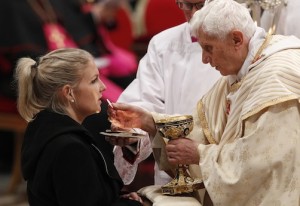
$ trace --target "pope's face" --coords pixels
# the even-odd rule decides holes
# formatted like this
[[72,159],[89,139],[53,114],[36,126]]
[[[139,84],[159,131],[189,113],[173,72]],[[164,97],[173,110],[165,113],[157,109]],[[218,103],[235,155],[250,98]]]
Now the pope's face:
[[[175,3],[178,2],[178,4],[182,6],[182,10],[184,14],[186,19],[188,22],[190,21],[192,17],[195,12],[203,7],[205,0],[175,0]],[[192,5],[190,4],[194,4],[197,3],[198,5],[199,6]]]
[[241,52],[240,47],[237,46],[234,40],[230,34],[224,40],[213,37],[206,34],[201,30],[200,30],[198,38],[199,39],[199,43],[203,50],[202,53],[202,60],[204,64],[209,64],[214,67],[224,76],[237,74],[239,70],[243,63],[241,56]]

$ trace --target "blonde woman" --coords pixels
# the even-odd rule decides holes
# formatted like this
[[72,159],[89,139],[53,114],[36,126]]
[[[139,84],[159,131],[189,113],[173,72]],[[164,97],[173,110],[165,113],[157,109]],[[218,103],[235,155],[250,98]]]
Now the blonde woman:
[[112,162],[106,160],[106,154],[99,149],[93,137],[81,124],[87,116],[101,111],[101,102],[102,92],[107,88],[100,79],[98,70],[91,55],[86,51],[79,49],[59,49],[42,56],[36,61],[29,58],[22,58],[18,61],[16,69],[16,79],[18,83],[18,110],[22,117],[29,122],[22,149],[22,173],[27,183],[28,200],[30,205],[68,205],[72,206],[121,205],[141,205],[139,196],[135,193],[120,195],[123,184]]

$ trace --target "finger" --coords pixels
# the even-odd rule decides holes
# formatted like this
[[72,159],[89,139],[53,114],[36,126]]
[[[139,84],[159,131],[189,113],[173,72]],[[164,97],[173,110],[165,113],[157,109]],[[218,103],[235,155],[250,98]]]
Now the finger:
[[126,129],[119,127],[119,123],[118,125],[113,123],[111,125],[111,131],[123,131]]
[[114,145],[116,145],[116,141],[115,137],[110,137],[106,136],[105,139],[107,141],[111,144]]
[[165,150],[169,153],[170,152],[177,152],[178,151],[178,147],[176,145],[170,144],[168,143],[165,148],[167,149]]
[[119,127],[118,127],[114,124],[112,122],[111,127],[111,131],[118,131]]
[[122,147],[123,146],[125,146],[124,138],[120,137],[122,138],[117,138],[116,140],[116,144]]
[[123,142],[122,138],[114,137],[109,137],[105,139],[109,142],[111,143],[109,144],[120,146],[124,146],[124,142]]
[[128,194],[124,194],[120,196],[123,198],[124,198],[128,199],[130,195]]
[[120,197],[133,200],[140,201],[138,202],[143,203],[142,198],[138,196],[139,195],[132,193],[128,193],[130,194],[125,194]]
[[132,138],[125,138],[124,141],[125,144],[128,145],[135,143],[139,140],[138,139]]
[[112,103],[113,108],[116,110],[121,110],[126,111],[127,104],[122,103],[118,103],[114,102],[116,103]]
[[170,145],[176,145],[181,144],[183,143],[181,141],[186,138],[178,138],[176,139],[172,139],[167,143]]
[[167,157],[167,158],[170,164],[176,165],[180,163],[179,162],[176,157],[170,156]]
[[107,110],[107,111],[108,116],[115,116],[115,112],[116,114],[115,109],[113,109],[113,108],[109,106]]
[[134,200],[138,201],[142,203],[143,203],[142,199],[137,193],[133,192],[131,194],[130,192],[130,197]]

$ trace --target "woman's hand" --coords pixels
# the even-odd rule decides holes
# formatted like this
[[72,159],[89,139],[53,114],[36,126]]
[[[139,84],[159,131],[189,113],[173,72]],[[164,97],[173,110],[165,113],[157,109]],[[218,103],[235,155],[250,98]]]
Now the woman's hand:
[[125,194],[120,197],[124,198],[134,200],[139,202],[143,204],[142,198],[135,192],[130,192],[132,193]]
[[138,142],[139,139],[137,138],[132,138],[120,137],[116,137],[110,136],[112,137],[107,137],[105,138],[107,142],[108,141],[110,144],[114,145],[121,146],[121,147],[133,144]]

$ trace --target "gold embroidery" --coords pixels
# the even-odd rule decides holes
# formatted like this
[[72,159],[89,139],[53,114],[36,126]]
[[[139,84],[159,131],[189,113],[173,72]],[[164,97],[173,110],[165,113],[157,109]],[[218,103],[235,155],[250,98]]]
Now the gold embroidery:
[[263,104],[256,107],[255,107],[246,113],[242,115],[242,120],[244,120],[253,115],[257,113],[263,109],[267,107],[271,106],[284,102],[295,99],[299,99],[300,98],[296,95],[285,95],[287,96],[280,97],[269,101]]
[[263,50],[267,47],[272,37],[272,32],[268,32],[268,33],[263,43],[260,47],[255,56],[252,62],[253,63],[260,59],[262,57],[261,54]]
[[210,144],[216,144],[216,142],[211,133],[209,130],[208,124],[206,120],[205,114],[203,110],[203,103],[201,99],[198,104],[198,109],[197,107],[198,113],[198,115],[200,120],[201,126],[203,130],[204,134],[206,138]]
[[[269,43],[272,38],[272,32],[268,32],[268,33],[264,41],[260,47],[255,55],[253,61],[252,59],[252,64],[254,63],[262,57],[262,54],[261,54],[265,48],[269,45]],[[234,92],[238,90],[242,84],[244,78],[243,77],[240,81],[236,82],[231,85],[229,90],[230,92]]]
[[243,81],[243,79],[240,81],[236,82],[231,85],[229,91],[230,93],[233,92],[237,91],[240,87]]

